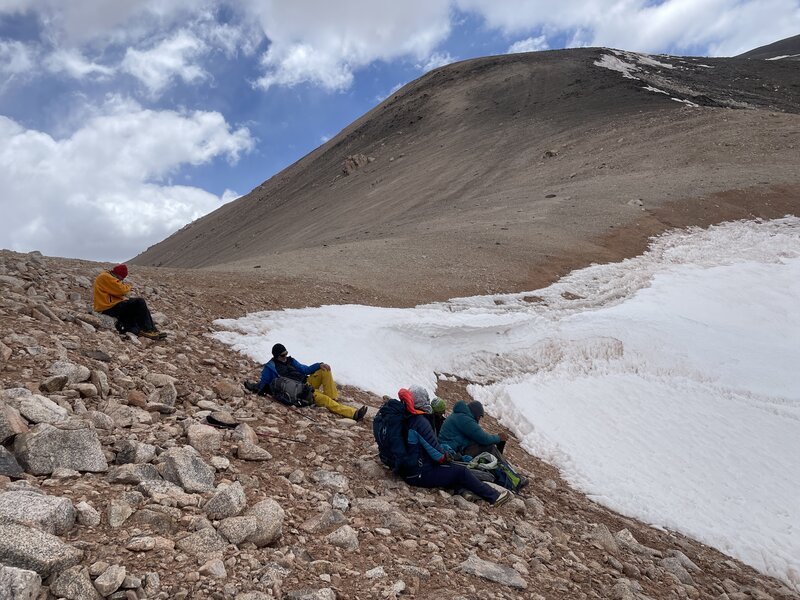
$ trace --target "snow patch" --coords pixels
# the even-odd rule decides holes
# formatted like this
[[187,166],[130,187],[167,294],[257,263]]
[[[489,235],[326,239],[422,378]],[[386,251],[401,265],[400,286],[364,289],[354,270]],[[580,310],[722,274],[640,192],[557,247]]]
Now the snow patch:
[[600,67],[620,72],[626,78],[637,80],[640,79],[631,74],[639,69],[637,66],[631,63],[626,62],[614,56],[608,55],[603,55],[600,60],[595,61],[593,64]]
[[652,86],[648,85],[649,86],[644,86],[643,89],[648,91],[669,95],[669,93],[663,90],[656,88]]
[[337,380],[383,395],[416,383],[434,391],[439,373],[473,380],[468,391],[519,436],[525,449],[556,464],[570,483],[604,505],[655,525],[681,531],[800,589],[800,386],[795,370],[800,361],[800,310],[800,217],[726,224],[675,231],[655,239],[646,253],[633,259],[577,270],[553,285],[534,292],[462,298],[405,309],[348,305],[256,313],[237,320],[221,320],[215,337],[262,363],[269,358],[271,345],[280,341],[302,362],[322,360],[332,363]]
[[677,102],[683,103],[691,107],[699,107],[699,105],[688,100],[674,97],[670,98]]

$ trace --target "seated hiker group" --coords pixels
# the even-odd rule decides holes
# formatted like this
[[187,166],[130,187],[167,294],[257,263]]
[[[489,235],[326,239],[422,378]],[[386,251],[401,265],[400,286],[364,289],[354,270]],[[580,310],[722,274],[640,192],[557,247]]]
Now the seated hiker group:
[[[380,460],[411,485],[426,488],[448,488],[469,492],[495,506],[500,505],[527,483],[503,456],[507,436],[489,434],[479,424],[485,412],[480,402],[456,401],[451,416],[445,417],[446,404],[443,399],[429,397],[428,391],[418,385],[398,391],[399,400],[387,399],[373,421],[373,432],[378,445]],[[272,348],[272,358],[264,366],[258,383],[245,381],[244,386],[248,391],[262,395],[269,394],[275,399],[287,405],[300,407],[314,405],[323,407],[337,415],[361,421],[367,413],[367,405],[356,408],[338,402],[339,394],[330,366],[323,362],[306,365],[291,357],[283,344],[277,343]],[[93,285],[94,310],[116,318],[116,329],[122,334],[130,333],[154,339],[163,339],[165,335],[157,330],[145,300],[141,298],[126,298],[131,291],[131,286],[123,282],[128,274],[127,265],[121,264],[97,275]],[[500,492],[485,481],[497,483],[504,488]]]

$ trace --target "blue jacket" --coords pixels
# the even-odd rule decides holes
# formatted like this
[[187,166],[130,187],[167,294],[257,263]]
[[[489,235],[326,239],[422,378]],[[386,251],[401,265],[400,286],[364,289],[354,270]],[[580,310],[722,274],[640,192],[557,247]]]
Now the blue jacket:
[[[279,376],[275,363],[274,358],[264,365],[259,383],[259,389],[267,391],[271,389],[270,386],[273,380]],[[290,357],[288,361],[296,369],[307,376],[319,370],[321,363],[318,362],[308,366],[301,363],[295,359]]]
[[501,441],[499,435],[492,435],[483,430],[464,401],[461,400],[455,403],[452,414],[446,418],[439,434],[441,444],[445,444],[458,453],[463,453],[472,443],[486,446],[496,444]]
[[407,447],[410,460],[415,459],[417,465],[421,467],[432,464],[442,464],[445,460],[445,451],[438,442],[432,426],[426,416],[421,414],[414,414],[409,417],[408,424]]

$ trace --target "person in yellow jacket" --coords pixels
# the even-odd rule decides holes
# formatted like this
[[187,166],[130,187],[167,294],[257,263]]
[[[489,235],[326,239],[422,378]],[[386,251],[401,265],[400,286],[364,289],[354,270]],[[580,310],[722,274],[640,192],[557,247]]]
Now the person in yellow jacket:
[[108,271],[104,271],[96,277],[93,287],[93,304],[94,310],[113,317],[117,320],[116,327],[121,334],[129,332],[153,339],[163,339],[167,335],[158,331],[155,326],[145,300],[141,298],[125,298],[131,292],[131,286],[122,281],[128,276],[128,267],[124,264],[119,264]]

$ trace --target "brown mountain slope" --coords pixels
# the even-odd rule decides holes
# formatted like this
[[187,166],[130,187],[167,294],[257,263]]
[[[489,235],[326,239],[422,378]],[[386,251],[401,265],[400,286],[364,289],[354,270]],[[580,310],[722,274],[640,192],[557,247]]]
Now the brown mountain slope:
[[[531,289],[567,270],[593,261],[614,259],[640,250],[647,236],[674,225],[712,222],[733,217],[782,215],[798,208],[800,75],[788,62],[733,59],[695,59],[638,55],[602,49],[581,49],[484,58],[451,65],[426,74],[353,123],[333,139],[238,200],[193,223],[133,259],[136,264],[233,270],[261,268],[260,274],[321,279],[348,284],[397,304],[490,291]],[[361,155],[370,160],[344,176],[346,158]],[[630,76],[595,63],[621,66]]]
[[737,58],[759,59],[766,60],[774,59],[777,57],[786,57],[787,59],[800,60],[800,33],[798,35],[788,38],[763,46],[759,47],[737,56]]

